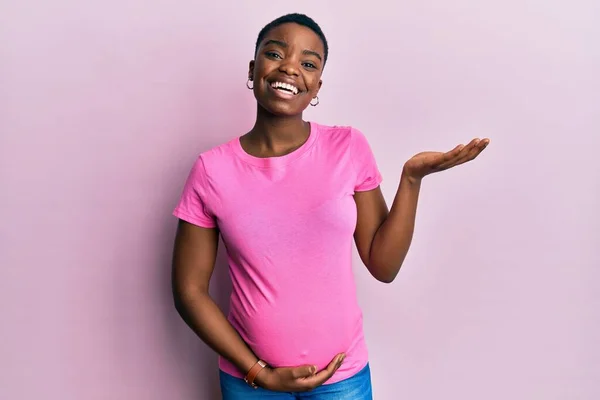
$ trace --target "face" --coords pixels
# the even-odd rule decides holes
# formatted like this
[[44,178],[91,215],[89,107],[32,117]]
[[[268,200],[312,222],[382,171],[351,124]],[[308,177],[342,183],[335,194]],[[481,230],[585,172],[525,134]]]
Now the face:
[[250,62],[249,77],[254,83],[254,94],[260,106],[272,114],[284,116],[300,115],[308,106],[311,100],[317,95],[322,83],[321,79],[324,57],[324,46],[319,36],[310,29],[294,23],[285,23],[269,31],[258,48],[255,60]]

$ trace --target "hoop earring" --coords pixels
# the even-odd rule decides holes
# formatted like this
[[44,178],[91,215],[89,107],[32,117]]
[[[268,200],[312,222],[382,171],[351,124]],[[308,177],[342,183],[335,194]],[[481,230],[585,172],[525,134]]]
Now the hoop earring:
[[319,100],[318,96],[316,96],[312,99],[315,100],[316,98],[316,103],[313,104],[312,100],[311,99],[310,105],[314,107],[315,107],[319,104]]
[[246,85],[249,90],[253,90],[253,85],[254,87],[253,83],[251,87],[250,85],[250,82],[253,82],[251,78],[249,78],[246,84]]

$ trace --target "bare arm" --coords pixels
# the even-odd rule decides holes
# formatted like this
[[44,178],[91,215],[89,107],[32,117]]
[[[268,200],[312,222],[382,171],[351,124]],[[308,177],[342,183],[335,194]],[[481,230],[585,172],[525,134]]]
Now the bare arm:
[[190,328],[211,348],[237,366],[242,373],[246,373],[259,360],[244,342],[214,301],[209,295],[209,282],[214,269],[217,251],[219,233],[217,229],[202,228],[180,220],[178,227],[174,248],[172,271],[172,286],[175,305],[178,312]]
[[[235,365],[243,374],[247,373],[259,359],[246,344],[209,295],[209,284],[215,265],[219,233],[217,229],[202,228],[180,220],[174,246],[172,273],[172,286],[175,305],[178,312],[191,329],[212,349]],[[276,391],[303,391],[310,390],[322,384],[331,377],[341,364],[346,355],[338,353],[324,371],[317,371],[316,366],[308,365],[272,369],[268,367],[260,371],[255,381],[259,386]]]
[[413,236],[420,185],[420,182],[412,182],[403,176],[389,214],[380,188],[364,192],[357,192],[355,196],[358,212],[357,227],[355,233],[355,239],[360,256],[363,262],[374,277],[381,282],[390,283],[395,279],[408,252]]
[[446,153],[436,152],[423,152],[416,155],[406,162],[403,169],[399,186],[390,211],[388,212],[387,206],[379,187],[373,190],[364,192],[357,192],[354,197],[357,205],[358,215],[357,226],[355,232],[355,239],[361,259],[375,278],[383,282],[390,283],[395,279],[408,253],[413,236],[419,195],[422,180],[426,175],[448,169],[472,160],[478,156],[489,144],[489,139],[474,139],[467,146],[461,145]]

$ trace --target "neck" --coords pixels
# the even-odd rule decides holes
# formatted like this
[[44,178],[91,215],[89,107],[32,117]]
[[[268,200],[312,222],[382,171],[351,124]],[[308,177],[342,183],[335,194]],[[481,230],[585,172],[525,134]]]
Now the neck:
[[247,135],[249,139],[264,150],[278,152],[283,149],[298,145],[306,141],[310,133],[310,125],[302,119],[302,114],[295,116],[284,117],[271,114],[267,112],[259,106],[257,112],[257,117],[253,127]]

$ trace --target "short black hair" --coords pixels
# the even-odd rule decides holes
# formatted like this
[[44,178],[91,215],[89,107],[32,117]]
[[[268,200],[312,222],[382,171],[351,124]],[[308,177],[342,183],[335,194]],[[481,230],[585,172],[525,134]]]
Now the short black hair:
[[269,31],[285,23],[294,23],[309,28],[316,34],[317,34],[323,43],[324,47],[324,59],[323,64],[326,63],[328,56],[328,44],[325,36],[319,25],[311,18],[303,14],[297,13],[291,13],[282,16],[272,21],[262,28],[258,35],[255,48],[255,57],[261,43]]

